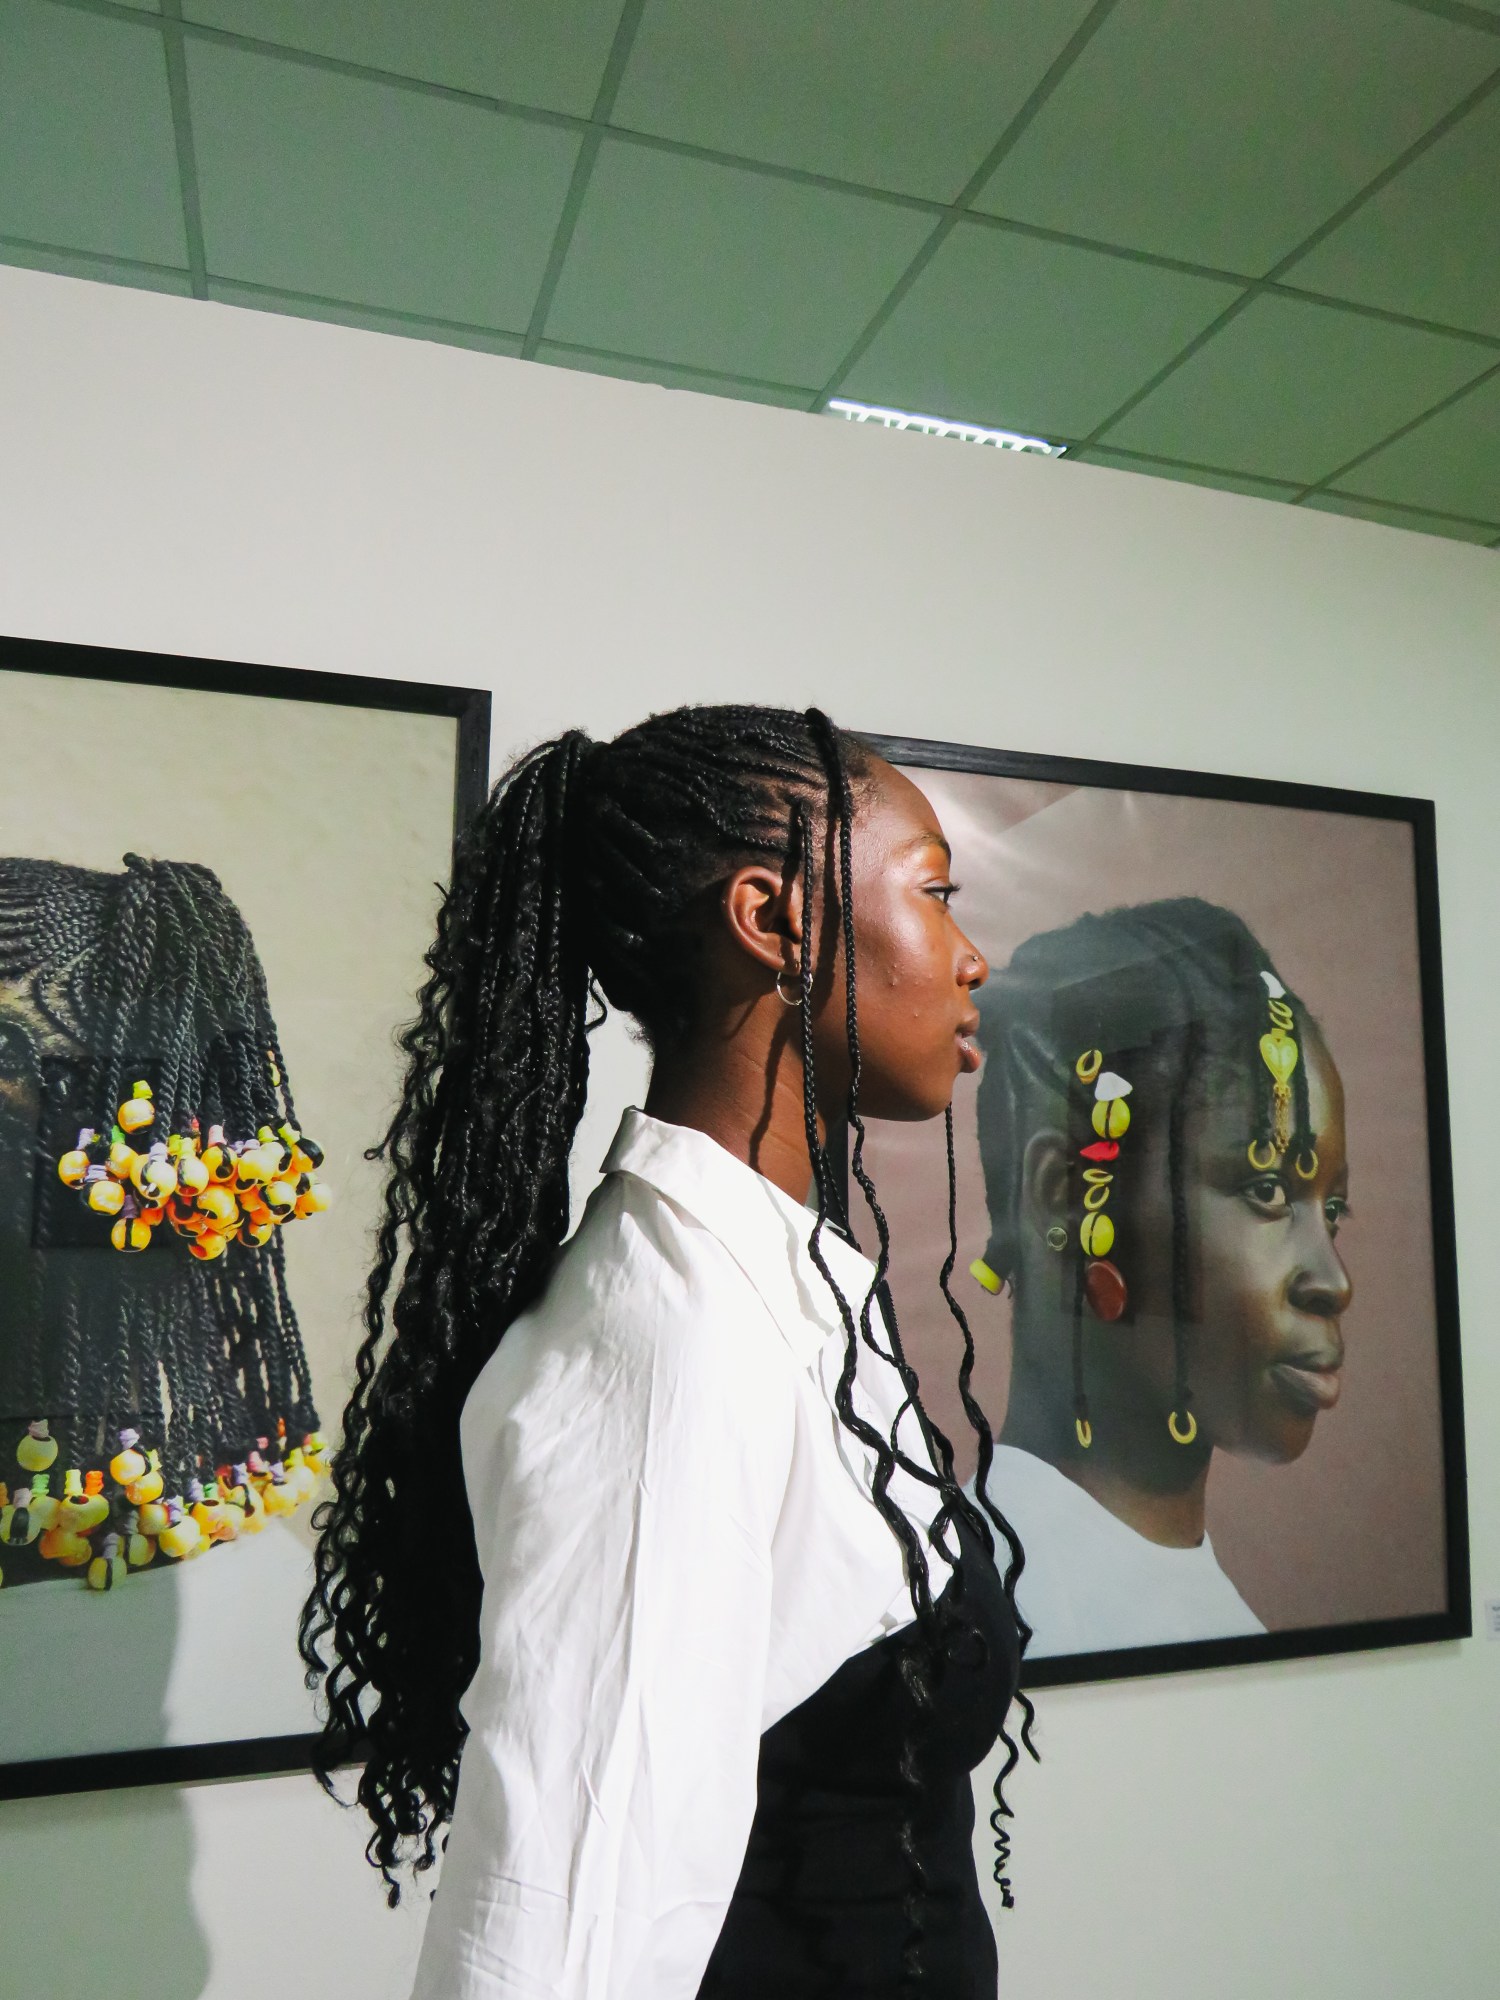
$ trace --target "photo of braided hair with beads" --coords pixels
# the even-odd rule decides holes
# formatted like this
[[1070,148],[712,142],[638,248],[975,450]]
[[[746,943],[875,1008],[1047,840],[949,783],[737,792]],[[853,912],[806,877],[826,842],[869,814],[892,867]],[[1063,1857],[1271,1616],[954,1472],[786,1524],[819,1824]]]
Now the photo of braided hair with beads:
[[180,1563],[294,1510],[316,1490],[325,1448],[286,1272],[281,1226],[326,1207],[316,1144],[302,1135],[261,964],[245,920],[208,867],[127,854],[118,874],[43,860],[0,858],[0,1481],[0,1574],[6,1587],[67,1575],[105,1591],[146,1565]]
[[[1318,1413],[1335,1399],[1344,1346],[1338,1328],[1352,1289],[1335,1240],[1347,1203],[1342,1084],[1320,1027],[1300,998],[1282,983],[1262,942],[1235,912],[1195,897],[1113,908],[1025,940],[979,996],[985,1064],[978,1095],[978,1140],[989,1226],[988,1245],[971,1270],[985,1290],[1013,1293],[1011,1392],[1001,1441],[1059,1468],[1123,1520],[1133,1519],[1132,1496],[1203,1489],[1215,1450],[1286,1464],[1306,1451]],[[1264,1222],[1289,1222],[1305,1211],[1318,1225],[1297,1237],[1256,1234]]]
[[[717,885],[757,856],[801,874],[818,941],[802,955],[802,1093],[816,1204],[809,1251],[832,1286],[819,1246],[825,1230],[844,1226],[839,1177],[820,1134],[808,1000],[817,962],[843,941],[852,1171],[879,1236],[876,1289],[852,1303],[833,1286],[845,1342],[836,1411],[874,1458],[873,1500],[902,1551],[915,1620],[903,1670],[916,1718],[946,1638],[914,1526],[886,1490],[899,1463],[938,1496],[938,1531],[960,1520],[991,1555],[1002,1542],[1011,1603],[1021,1550],[980,1482],[978,1505],[956,1483],[951,1444],[928,1419],[883,1288],[889,1249],[885,1219],[864,1162],[851,837],[869,752],[819,713],[724,705],[661,713],[602,745],[575,730],[528,753],[502,777],[460,847],[416,1020],[402,1038],[409,1065],[401,1103],[383,1146],[390,1173],[357,1370],[301,1635],[311,1681],[321,1680],[328,1719],[320,1760],[324,1778],[355,1749],[364,1759],[356,1794],[374,1826],[367,1851],[397,1901],[399,1867],[431,1868],[454,1807],[464,1730],[458,1704],[477,1667],[481,1586],[457,1447],[459,1415],[472,1383],[511,1323],[539,1296],[570,1221],[569,1155],[587,1094],[590,1030],[610,1007],[631,1016],[657,1053],[691,1031],[703,919]],[[862,1341],[897,1368],[933,1454],[925,1467],[857,1413],[851,1392]],[[962,1397],[987,1468],[993,1440],[968,1384],[974,1345],[948,1286],[958,1248],[953,1242],[941,1282],[967,1341]],[[902,1846],[912,1864],[908,1970],[919,1967],[923,1886],[908,1827]],[[437,1563],[426,1524],[436,1514],[454,1526]],[[995,1790],[1003,1856],[1003,1783],[1019,1752],[1005,1733],[1006,1764]],[[915,1805],[922,1772],[906,1760]]]

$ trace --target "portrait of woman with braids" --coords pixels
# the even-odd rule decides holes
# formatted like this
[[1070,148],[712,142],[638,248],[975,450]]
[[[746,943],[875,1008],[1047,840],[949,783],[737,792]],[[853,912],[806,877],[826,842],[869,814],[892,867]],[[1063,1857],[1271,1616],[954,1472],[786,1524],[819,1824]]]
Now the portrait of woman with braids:
[[[384,1148],[390,1174],[361,1352],[303,1628],[304,1655],[326,1701],[325,1775],[353,1754],[375,1862],[396,1900],[401,1867],[443,1863],[416,1984],[422,1999],[852,1995],[990,2000],[997,1957],[973,1862],[971,1770],[996,1759],[996,1878],[1008,1903],[1004,1784],[1031,1716],[1017,1681],[1019,1544],[985,1489],[992,1437],[969,1385],[973,1346],[949,1286],[957,1245],[937,1274],[966,1346],[957,1388],[980,1468],[973,1499],[959,1485],[952,1442],[929,1417],[883,1288],[889,1232],[863,1157],[864,1119],[945,1120],[957,1077],[978,1067],[976,998],[988,968],[948,908],[954,889],[943,830],[920,789],[818,713],[718,706],[660,714],[602,744],[574,730],[519,759],[462,843],[407,1050],[407,1082]],[[632,1018],[653,1056],[645,1106],[625,1115],[596,1190],[570,1236],[568,1161],[589,1081],[589,1032],[609,1007]],[[849,1129],[856,1213],[846,1214],[828,1134]]]
[[1198,898],[1177,898],[1096,913],[1023,942],[981,998],[985,1066],[978,1097],[978,1140],[991,1233],[973,1273],[987,1289],[1013,1292],[1010,1397],[991,1481],[1031,1554],[1020,1597],[1040,1656],[1239,1636],[1266,1629],[1220,1566],[1205,1525],[1208,1484],[1217,1453],[1288,1465],[1305,1453],[1320,1417],[1338,1402],[1351,1281],[1337,1241],[1349,1194],[1342,1081],[1322,1030],[1238,915]]

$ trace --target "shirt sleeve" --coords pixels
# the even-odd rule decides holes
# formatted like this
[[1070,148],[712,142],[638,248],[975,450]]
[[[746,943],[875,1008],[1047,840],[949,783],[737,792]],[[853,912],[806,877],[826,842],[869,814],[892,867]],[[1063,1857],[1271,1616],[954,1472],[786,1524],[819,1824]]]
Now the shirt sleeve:
[[771,1543],[791,1461],[795,1409],[791,1358],[753,1290],[712,1239],[667,1215],[667,1239],[596,1270],[580,1255],[531,1320],[516,1322],[464,1416],[464,1459],[485,1581],[480,1667],[462,1705],[469,1727],[455,1817],[419,1970],[417,2000],[693,2000],[740,1871],[754,1807],[771,1619]]

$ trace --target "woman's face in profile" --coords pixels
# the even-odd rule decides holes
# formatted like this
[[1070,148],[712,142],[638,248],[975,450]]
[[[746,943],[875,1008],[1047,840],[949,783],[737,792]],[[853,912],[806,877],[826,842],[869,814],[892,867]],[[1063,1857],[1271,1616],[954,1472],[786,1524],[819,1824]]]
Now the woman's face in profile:
[[1301,1037],[1318,1168],[1312,1180],[1301,1179],[1289,1157],[1268,1173],[1258,1173],[1247,1158],[1244,1118],[1232,1102],[1208,1105],[1198,1134],[1196,1215],[1201,1294],[1189,1374],[1199,1418],[1220,1448],[1275,1462],[1290,1462],[1307,1449],[1317,1417],[1337,1402],[1344,1351],[1340,1321],[1352,1298],[1352,1283],[1337,1244],[1338,1227],[1349,1209],[1343,1095],[1339,1074],[1319,1034],[1308,1028]]
[[[1291,1462],[1308,1447],[1317,1418],[1338,1400],[1344,1351],[1340,1321],[1352,1298],[1352,1284],[1336,1240],[1348,1204],[1343,1095],[1339,1074],[1320,1036],[1310,1028],[1299,1038],[1308,1068],[1309,1108],[1316,1137],[1317,1171],[1311,1181],[1300,1178],[1290,1157],[1261,1173],[1248,1160],[1247,1135],[1252,1128],[1244,1088],[1210,1089],[1188,1123],[1187,1209],[1191,1304],[1187,1343],[1187,1377],[1201,1437],[1212,1447],[1277,1463]],[[1136,1256],[1121,1246],[1136,1309],[1135,1322],[1101,1332],[1116,1335],[1112,1373],[1117,1392],[1134,1404],[1144,1390],[1153,1406],[1172,1394],[1171,1217],[1163,1117],[1140,1133]]]

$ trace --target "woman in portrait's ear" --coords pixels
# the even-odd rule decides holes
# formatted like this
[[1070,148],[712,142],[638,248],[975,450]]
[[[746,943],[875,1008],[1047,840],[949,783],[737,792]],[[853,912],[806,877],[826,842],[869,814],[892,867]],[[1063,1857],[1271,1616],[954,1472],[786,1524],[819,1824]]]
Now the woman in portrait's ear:
[[991,1239],[970,1270],[987,1291],[1013,1291],[1013,1356],[1008,1409],[990,1483],[1025,1543],[1029,1560],[1020,1597],[1038,1655],[1096,1651],[1257,1633],[1265,1628],[1219,1565],[1205,1529],[1205,1496],[1216,1450],[1287,1464],[1306,1451],[1319,1416],[1338,1401],[1351,1282],[1336,1241],[1349,1201],[1340,1075],[1319,1027],[1237,915],[1197,899],[1177,899],[1118,909],[1027,940],[983,995],[979,1130]]
[[[951,1444],[928,1419],[881,1295],[888,1250],[884,1219],[863,1162],[863,1117],[948,1120],[955,1078],[978,1067],[976,995],[988,968],[951,913],[950,850],[928,800],[909,780],[817,712],[716,706],[659,714],[607,743],[571,731],[511,767],[462,844],[407,1048],[409,1075],[385,1148],[391,1171],[361,1351],[302,1640],[329,1707],[323,1771],[357,1754],[374,1860],[395,1899],[399,1866],[445,1860],[416,1983],[423,2000],[769,2000],[829,1995],[994,2000],[997,1955],[974,1869],[972,1769],[1005,1744],[1025,1635],[1013,1608],[1020,1549],[998,1510],[956,1485]],[[595,1192],[570,1236],[569,1159],[589,1079],[589,1033],[609,1006],[633,1017],[653,1055],[646,1106],[626,1111]],[[877,1250],[871,1262],[851,1238],[826,1134],[852,1132],[851,1169]],[[996,1783],[996,1882],[1007,1903],[1005,1802]],[[983,1463],[993,1441],[966,1381],[962,1380]]]

